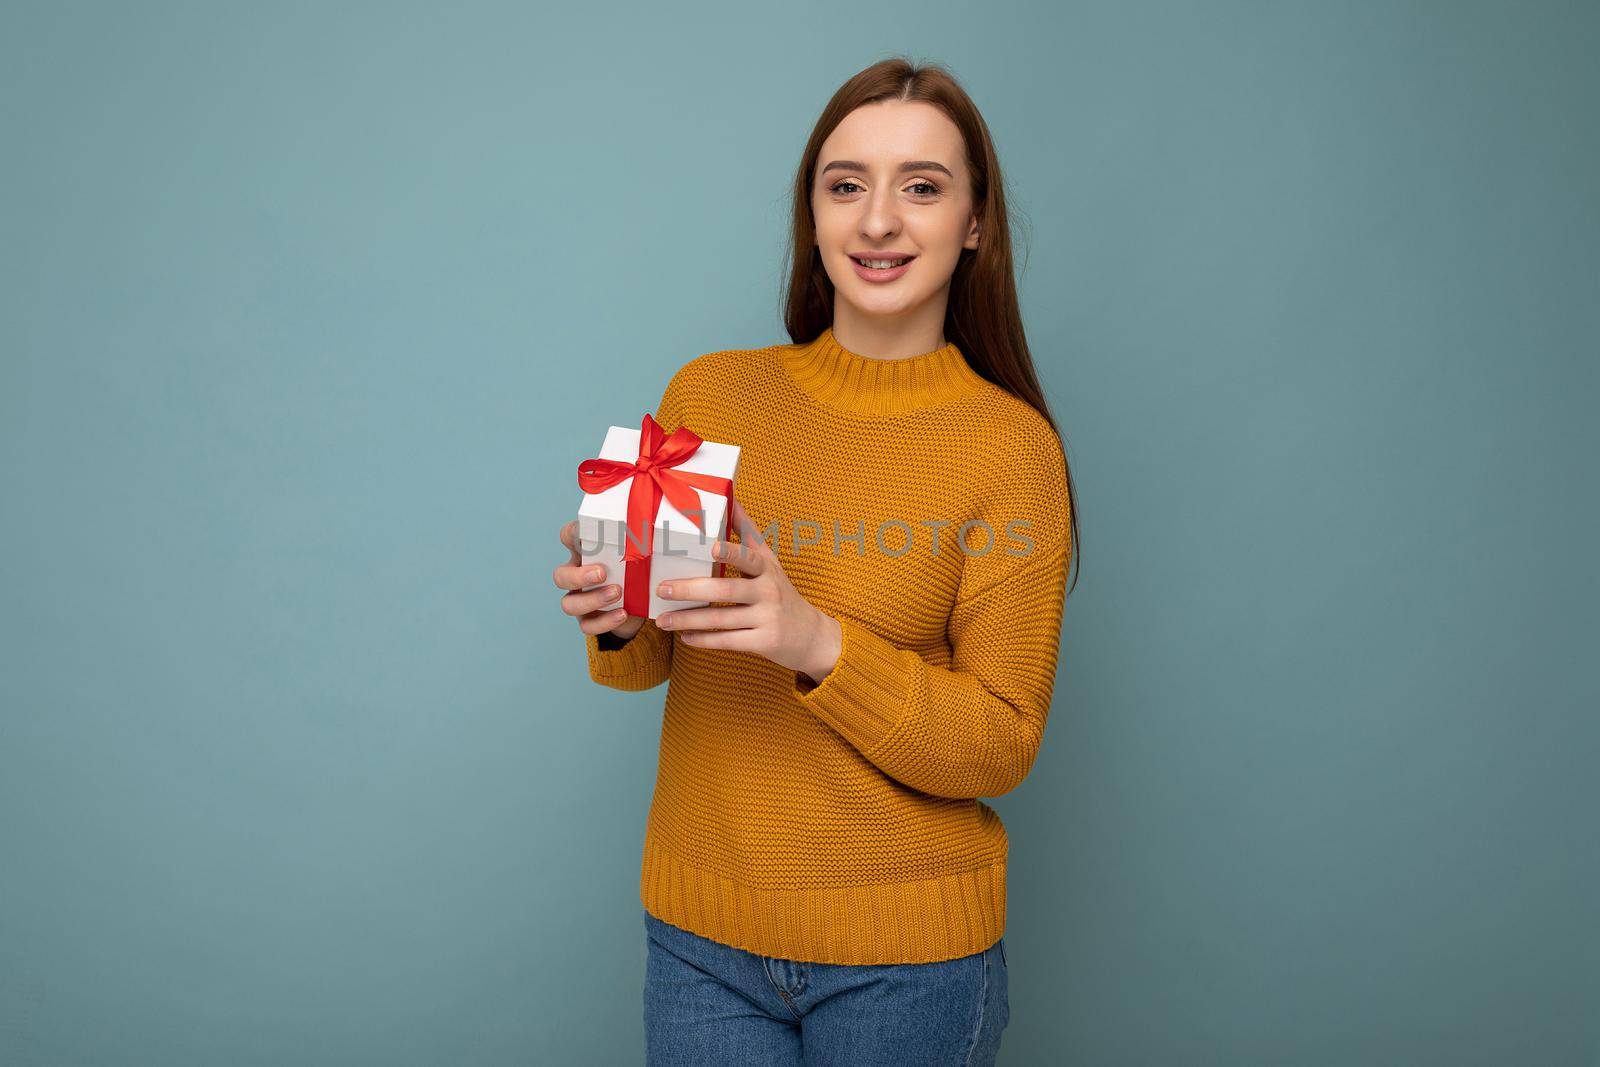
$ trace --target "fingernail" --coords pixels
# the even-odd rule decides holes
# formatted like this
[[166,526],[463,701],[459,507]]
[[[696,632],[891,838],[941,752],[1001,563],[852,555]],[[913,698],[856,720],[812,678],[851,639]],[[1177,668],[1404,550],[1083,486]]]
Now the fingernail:
[[604,568],[593,568],[589,573],[589,577],[594,581],[602,581],[605,577],[605,572]]
[[665,584],[660,587],[659,595],[663,597],[671,597],[672,593],[672,587]]
[[617,599],[621,592],[620,587],[614,586],[610,586],[605,596],[605,601],[609,602]]

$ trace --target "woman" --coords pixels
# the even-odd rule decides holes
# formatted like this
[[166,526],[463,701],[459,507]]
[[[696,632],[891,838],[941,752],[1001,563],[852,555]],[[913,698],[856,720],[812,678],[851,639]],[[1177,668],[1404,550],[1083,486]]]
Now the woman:
[[572,558],[553,572],[565,612],[578,618],[594,681],[622,690],[645,690],[668,680],[658,773],[645,836],[641,881],[648,945],[644,1005],[650,1064],[990,1064],[1009,1016],[1004,934],[1007,838],[997,814],[977,799],[1015,789],[1035,761],[1051,702],[1067,574],[1077,541],[1075,496],[1057,429],[1041,394],[1020,323],[1000,173],[983,119],[947,71],[894,59],[866,68],[837,91],[814,128],[796,176],[786,346],[706,353],[680,368],[662,396],[657,422],[743,448],[728,539],[713,546],[725,575],[659,583],[662,598],[709,602],[644,619],[625,615],[617,587],[580,563],[573,522],[561,532]]

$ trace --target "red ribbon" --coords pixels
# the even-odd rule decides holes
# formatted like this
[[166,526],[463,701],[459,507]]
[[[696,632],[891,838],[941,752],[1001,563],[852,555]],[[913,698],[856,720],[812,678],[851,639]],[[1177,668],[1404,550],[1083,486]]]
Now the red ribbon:
[[663,495],[705,534],[705,530],[697,487],[724,497],[729,502],[724,514],[731,514],[732,483],[730,479],[674,469],[696,452],[704,440],[686,426],[680,426],[668,437],[647,411],[641,425],[638,457],[633,463],[596,458],[586,459],[578,465],[578,483],[585,493],[596,494],[632,477],[626,523],[631,534],[624,537],[625,580],[623,605],[629,616],[648,617],[654,521]]

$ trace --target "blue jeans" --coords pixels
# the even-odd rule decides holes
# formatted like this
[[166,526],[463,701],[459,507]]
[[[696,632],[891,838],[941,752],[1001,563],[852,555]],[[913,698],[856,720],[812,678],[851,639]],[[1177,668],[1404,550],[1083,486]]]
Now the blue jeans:
[[854,965],[794,961],[727,946],[665,922],[645,911],[647,946],[644,1011],[648,1067],[683,1067],[821,1065],[920,1065],[992,1065],[1009,1018],[1007,971],[1003,938],[987,950],[953,960],[912,964]]

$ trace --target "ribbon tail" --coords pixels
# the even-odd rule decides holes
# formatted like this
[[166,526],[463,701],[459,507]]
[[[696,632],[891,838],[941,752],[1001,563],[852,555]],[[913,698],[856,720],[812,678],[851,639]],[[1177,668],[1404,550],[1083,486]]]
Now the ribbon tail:
[[630,488],[626,528],[622,531],[625,569],[623,606],[630,615],[648,617],[650,595],[654,524],[662,490],[653,478],[635,476]]

